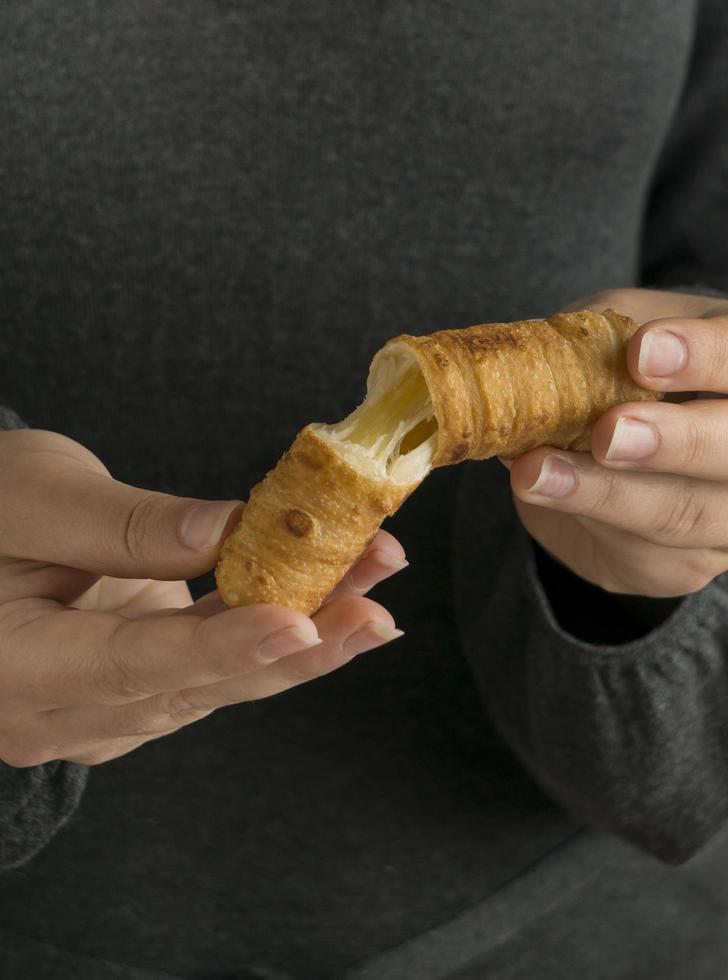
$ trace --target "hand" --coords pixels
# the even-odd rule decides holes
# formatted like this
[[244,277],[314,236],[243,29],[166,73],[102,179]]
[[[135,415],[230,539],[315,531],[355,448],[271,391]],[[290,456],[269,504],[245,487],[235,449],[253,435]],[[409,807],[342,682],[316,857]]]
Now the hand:
[[530,534],[577,574],[609,591],[659,597],[678,596],[697,591],[728,568],[728,402],[719,396],[728,394],[728,302],[706,297],[636,289],[600,293],[572,304],[569,309],[589,308],[598,312],[610,306],[643,324],[629,343],[627,363],[633,378],[647,389],[668,393],[691,393],[677,401],[629,403],[612,408],[597,423],[593,432],[591,454],[542,447],[520,456],[511,466],[511,483],[519,515]]
[[140,490],[114,481],[100,461],[82,446],[54,433],[25,430],[0,433],[0,758],[11,766],[26,767],[60,759],[91,765],[107,761],[233,703],[267,697],[332,671],[360,653],[400,636],[387,610],[362,595],[374,584],[406,565],[402,548],[391,535],[380,531],[323,608],[311,619],[291,609],[259,604],[227,611],[215,592],[193,604],[184,579],[198,576],[214,566],[221,538],[236,523],[241,504],[179,498]]

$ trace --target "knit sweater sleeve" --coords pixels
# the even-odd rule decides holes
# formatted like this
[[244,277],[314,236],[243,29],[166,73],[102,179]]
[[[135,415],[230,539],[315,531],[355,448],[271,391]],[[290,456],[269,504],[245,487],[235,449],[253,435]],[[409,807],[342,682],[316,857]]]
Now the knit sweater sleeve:
[[[43,765],[19,769],[0,761],[0,869],[8,869],[25,863],[40,851],[72,816],[79,804],[86,784],[88,770],[82,766],[57,760]],[[25,427],[15,412],[0,406],[0,432]]]
[[667,862],[681,862],[693,854],[728,821],[728,578],[724,575],[697,594],[690,595],[653,625],[642,610],[645,633],[624,641],[610,622],[611,610],[596,593],[590,597],[573,590],[583,621],[591,621],[592,636],[603,635],[603,641],[585,640],[564,629],[558,621],[538,570],[532,541],[518,521],[511,502],[508,474],[493,464],[464,464],[453,542],[455,600],[463,649],[494,725],[545,790],[568,811],[590,824],[621,836]]

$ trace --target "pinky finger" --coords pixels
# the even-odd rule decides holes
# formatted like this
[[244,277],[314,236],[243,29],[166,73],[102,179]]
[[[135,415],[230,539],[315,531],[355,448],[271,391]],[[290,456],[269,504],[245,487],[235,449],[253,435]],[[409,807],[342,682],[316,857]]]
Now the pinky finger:
[[409,566],[403,548],[395,538],[387,532],[380,530],[356,562],[324,601],[324,606],[334,599],[348,595],[363,596],[377,584]]

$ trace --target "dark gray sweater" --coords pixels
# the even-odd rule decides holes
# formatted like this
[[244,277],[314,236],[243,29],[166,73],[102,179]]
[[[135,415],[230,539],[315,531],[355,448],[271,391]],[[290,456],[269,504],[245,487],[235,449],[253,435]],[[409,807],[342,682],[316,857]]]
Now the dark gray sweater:
[[[6,0],[0,14],[0,398],[29,423],[62,431],[91,447],[118,477],[141,486],[214,498],[244,496],[307,421],[338,419],[357,402],[371,354],[390,335],[547,313],[590,290],[640,283],[728,288],[727,12],[723,0],[486,0],[479,2],[312,0]],[[585,642],[557,622],[530,544],[512,511],[504,469],[487,462],[437,471],[389,525],[407,548],[411,569],[375,591],[407,633],[397,645],[361,658],[340,672],[273,699],[232,708],[93,771],[78,809],[86,773],[61,763],[22,772],[0,765],[0,975],[6,980],[37,978],[372,980],[722,980],[728,960],[728,845],[721,836],[692,857],[728,820],[727,584],[721,579],[683,602],[653,630],[621,645]],[[607,597],[590,594],[595,641],[602,637]]]

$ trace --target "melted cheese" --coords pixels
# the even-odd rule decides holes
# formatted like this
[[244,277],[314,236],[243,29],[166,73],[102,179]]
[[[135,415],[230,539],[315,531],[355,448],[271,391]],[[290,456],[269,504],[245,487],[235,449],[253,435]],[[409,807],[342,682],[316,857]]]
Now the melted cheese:
[[414,356],[405,348],[395,349],[377,359],[369,380],[367,397],[363,404],[341,422],[331,426],[321,426],[318,431],[330,440],[340,454],[348,458],[358,467],[398,483],[407,483],[422,479],[430,471],[437,440],[437,426],[427,385]]

